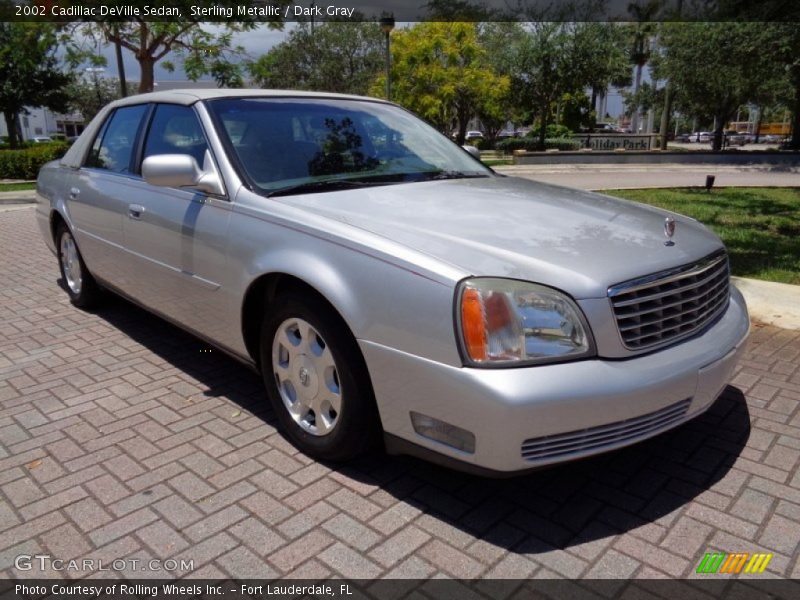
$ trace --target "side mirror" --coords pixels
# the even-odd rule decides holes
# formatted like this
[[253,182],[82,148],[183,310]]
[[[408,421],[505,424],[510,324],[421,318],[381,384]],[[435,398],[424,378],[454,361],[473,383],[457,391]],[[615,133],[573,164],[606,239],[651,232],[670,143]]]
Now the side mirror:
[[477,147],[469,145],[465,145],[461,147],[475,158],[479,160],[481,159],[481,155],[480,151]]
[[[142,164],[142,175],[146,182],[152,185],[163,187],[193,187],[212,194],[223,195],[224,189],[219,176],[212,168],[201,169],[194,158],[186,154],[164,154],[147,157]],[[206,167],[211,163],[206,157]]]

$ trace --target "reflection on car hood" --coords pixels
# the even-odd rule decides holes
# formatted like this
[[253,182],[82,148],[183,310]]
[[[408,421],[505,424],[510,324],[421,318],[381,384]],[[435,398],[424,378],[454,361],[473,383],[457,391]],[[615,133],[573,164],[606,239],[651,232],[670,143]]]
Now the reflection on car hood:
[[[479,276],[502,276],[532,281],[566,290],[577,298],[604,297],[610,285],[693,261],[723,246],[716,236],[694,220],[657,209],[607,196],[514,178],[490,178],[426,182],[286,197],[281,201],[374,233],[457,266],[469,274]],[[666,216],[674,216],[677,226],[672,247],[665,246],[664,222]]]

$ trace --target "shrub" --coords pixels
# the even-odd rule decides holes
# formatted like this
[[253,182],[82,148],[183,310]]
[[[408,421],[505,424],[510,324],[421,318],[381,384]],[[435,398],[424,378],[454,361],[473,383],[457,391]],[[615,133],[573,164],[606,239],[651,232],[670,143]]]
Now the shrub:
[[578,150],[581,146],[581,141],[570,138],[546,138],[543,148],[539,143],[538,139],[526,137],[524,138],[511,138],[499,141],[496,145],[496,149],[506,154],[510,154],[517,150],[534,151],[540,151],[552,149],[556,149],[562,151],[569,151]]
[[569,128],[563,125],[551,124],[546,127],[546,139],[559,138],[569,138],[573,133]]
[[12,150],[4,149],[0,150],[0,179],[36,179],[39,170],[45,163],[62,157],[70,146],[64,142],[40,143],[20,150]]
[[477,138],[475,145],[479,150],[494,150],[496,145],[496,141],[485,138]]

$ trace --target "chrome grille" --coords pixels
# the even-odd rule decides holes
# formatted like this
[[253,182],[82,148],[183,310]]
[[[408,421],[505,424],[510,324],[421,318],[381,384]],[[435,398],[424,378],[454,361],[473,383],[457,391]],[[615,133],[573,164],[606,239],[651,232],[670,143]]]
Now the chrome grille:
[[647,349],[664,345],[686,337],[700,330],[723,312],[728,305],[729,295],[729,271],[727,255],[722,251],[707,257],[699,262],[616,285],[611,287],[608,292],[621,338],[625,347],[632,350]]
[[561,434],[525,440],[521,448],[522,458],[531,461],[539,461],[558,458],[567,455],[600,450],[633,442],[638,439],[645,438],[679,423],[687,412],[692,399],[686,399],[662,409],[637,417],[609,424]]

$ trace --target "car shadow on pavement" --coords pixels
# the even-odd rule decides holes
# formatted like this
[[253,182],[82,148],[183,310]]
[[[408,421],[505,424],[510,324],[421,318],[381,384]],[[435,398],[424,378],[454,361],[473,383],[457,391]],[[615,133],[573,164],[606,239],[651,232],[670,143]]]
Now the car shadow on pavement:
[[[599,456],[508,479],[488,479],[458,472],[408,457],[395,457],[379,452],[346,464],[324,464],[332,471],[351,480],[353,489],[363,489],[366,501],[372,493],[386,492],[403,505],[400,514],[444,538],[481,541],[520,554],[537,554],[571,547],[588,558],[611,542],[605,538],[637,529],[640,537],[659,537],[678,517],[681,509],[699,495],[724,494],[737,483],[724,480],[746,443],[750,433],[750,417],[744,395],[738,388],[729,386],[707,412],[680,427],[639,444]],[[206,397],[224,397],[273,426],[276,420],[269,405],[257,374],[219,351],[209,351],[206,343],[116,296],[108,305],[94,313],[175,368],[200,382]],[[281,449],[287,449],[289,444],[282,439]]]

